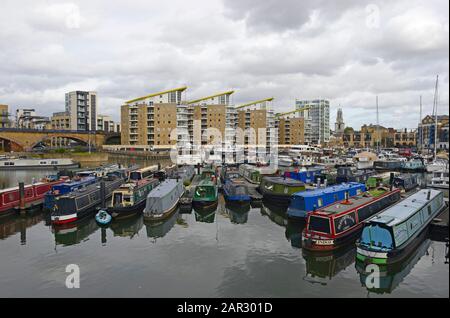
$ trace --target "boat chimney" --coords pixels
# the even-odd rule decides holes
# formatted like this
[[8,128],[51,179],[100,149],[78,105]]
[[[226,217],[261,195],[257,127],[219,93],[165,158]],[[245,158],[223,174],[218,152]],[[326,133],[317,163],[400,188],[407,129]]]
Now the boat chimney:
[[324,187],[328,186],[327,185],[327,180],[325,177],[324,182]]
[[428,190],[427,196],[427,200],[430,200],[431,196],[431,190]]

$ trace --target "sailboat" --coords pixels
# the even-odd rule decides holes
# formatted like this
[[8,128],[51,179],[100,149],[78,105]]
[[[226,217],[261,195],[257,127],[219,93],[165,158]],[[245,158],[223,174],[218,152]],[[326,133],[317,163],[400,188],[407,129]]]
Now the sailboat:
[[433,113],[435,121],[434,130],[434,145],[433,162],[427,165],[427,172],[431,173],[440,171],[444,171],[446,170],[448,174],[448,163],[443,159],[437,158],[437,141],[438,119],[438,87],[439,75],[437,75],[435,87],[434,99],[433,104]]

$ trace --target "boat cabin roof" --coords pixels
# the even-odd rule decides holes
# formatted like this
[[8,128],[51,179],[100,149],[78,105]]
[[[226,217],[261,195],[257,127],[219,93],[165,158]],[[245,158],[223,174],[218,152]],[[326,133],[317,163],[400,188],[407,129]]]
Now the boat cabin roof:
[[330,216],[339,214],[366,204],[373,200],[374,198],[373,196],[366,192],[363,194],[351,197],[348,200],[349,203],[344,203],[344,201],[340,201],[320,209],[314,213]]
[[304,183],[298,180],[293,179],[285,177],[274,176],[272,177],[264,177],[263,180],[272,183],[277,184],[281,184],[289,186],[301,186],[305,185]]
[[182,182],[175,180],[177,179],[166,179],[157,187],[152,190],[148,195],[148,197],[163,197],[167,195],[171,191],[179,184]]
[[[387,209],[380,214],[366,221],[367,222],[381,223],[389,226],[393,226],[402,222],[407,219],[418,210],[422,208],[425,204],[432,200],[442,192],[438,190],[428,189],[423,189],[412,195],[395,205]],[[428,192],[430,192],[430,198],[431,199],[427,200]]]
[[210,180],[203,180],[197,185],[200,186],[215,186],[215,184]]
[[344,183],[327,187],[323,188],[319,188],[317,189],[300,192],[293,194],[293,196],[299,196],[307,198],[325,194],[334,193],[338,191],[341,191],[357,187],[365,187],[363,184],[355,182],[350,182],[348,183]]

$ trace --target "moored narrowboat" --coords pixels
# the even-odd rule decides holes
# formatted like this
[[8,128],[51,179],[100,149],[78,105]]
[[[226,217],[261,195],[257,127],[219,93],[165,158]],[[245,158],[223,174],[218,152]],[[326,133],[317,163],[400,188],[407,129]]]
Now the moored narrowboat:
[[336,183],[346,183],[351,182],[366,183],[369,177],[375,174],[376,172],[372,170],[357,170],[352,167],[348,166],[342,166],[337,168],[337,172]]
[[339,248],[355,239],[362,229],[363,221],[376,214],[391,205],[400,200],[400,189],[395,189],[391,190],[384,188],[379,188],[368,191],[356,196],[338,202],[308,214],[307,223],[302,236],[303,244],[303,248],[310,250],[327,251]]
[[412,159],[410,160],[402,163],[402,170],[406,172],[424,172],[426,171],[426,167],[422,160],[416,159]]
[[272,176],[276,174],[277,173],[276,169],[269,167],[259,167],[248,164],[243,164],[239,166],[239,172],[241,176],[245,178],[248,182],[259,185],[261,181],[264,176]]
[[[53,177],[46,177],[48,178],[43,178],[40,182],[24,185],[24,196],[22,202],[23,208],[28,209],[41,206],[44,201],[44,197],[47,192],[50,191],[53,186],[66,182],[68,178],[63,178],[57,179]],[[13,213],[16,209],[20,208],[21,202],[20,197],[19,186],[14,187],[0,190],[0,217],[9,215]]]
[[293,179],[284,177],[275,177],[263,177],[260,185],[259,190],[263,196],[264,200],[273,204],[276,204],[282,207],[286,207],[290,204],[291,196],[295,193],[306,190],[306,184],[298,180]]
[[373,169],[384,171],[400,171],[402,168],[404,163],[402,161],[393,159],[388,159],[384,160],[380,160],[374,161],[373,167],[375,168]]
[[222,175],[221,177],[224,181],[223,188],[223,192],[225,200],[230,203],[248,203],[252,200],[249,192],[248,185],[249,185],[245,179],[241,177],[238,170],[234,168],[226,168],[222,170]]
[[92,184],[96,182],[97,178],[93,176],[83,177],[76,176],[72,180],[59,184],[52,186],[51,190],[45,194],[43,207],[44,211],[51,211],[55,203],[55,198],[61,195],[67,194],[71,192]]
[[201,180],[195,188],[192,203],[194,208],[208,208],[217,206],[218,202],[218,188],[217,184],[213,181],[209,180]]
[[180,199],[183,195],[185,190],[183,184],[182,180],[178,179],[167,179],[160,184],[147,195],[145,208],[143,212],[144,216],[144,220],[152,221],[155,220],[161,220],[166,218],[170,216],[176,209],[178,205]]
[[[98,182],[61,196],[56,198],[56,203],[51,214],[51,223],[57,225],[76,222],[84,218],[94,211],[95,208],[102,203],[100,180]],[[114,190],[118,188],[123,183],[125,176],[122,178],[112,177],[105,180],[105,189],[104,198],[106,199],[110,198]]]
[[159,179],[153,178],[147,178],[136,181],[129,181],[121,185],[118,189],[113,192],[111,204],[106,210],[113,218],[117,220],[130,217],[142,213],[143,209],[144,209],[147,196],[150,192],[160,184]]
[[290,204],[287,213],[288,217],[293,218],[298,218],[305,219],[308,213],[339,201],[344,200],[346,195],[350,197],[361,194],[367,190],[364,184],[356,183],[344,183],[337,185],[295,193],[292,196]]
[[418,180],[418,176],[414,174],[401,174],[395,177],[394,176],[393,184],[394,186],[403,190],[406,192],[415,189],[419,186]]
[[379,214],[369,219],[364,223],[364,227],[357,244],[357,259],[366,263],[381,264],[391,264],[399,261],[407,255],[415,246],[414,242],[418,239],[420,235],[437,215],[447,207],[444,201],[444,195],[442,191],[430,189],[425,189],[417,192]]
[[301,171],[288,171],[284,172],[284,176],[288,178],[291,178],[306,183],[313,183],[317,182],[317,180],[318,176],[322,176],[322,174],[323,168],[309,168],[309,169]]
[[366,186],[370,189],[384,186],[389,187],[392,180],[391,179],[391,173],[387,172],[383,173],[369,176],[366,182]]

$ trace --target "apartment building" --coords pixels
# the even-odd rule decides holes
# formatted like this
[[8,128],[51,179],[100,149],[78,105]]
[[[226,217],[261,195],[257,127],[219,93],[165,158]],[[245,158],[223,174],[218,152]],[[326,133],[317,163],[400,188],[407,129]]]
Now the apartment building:
[[71,130],[71,124],[70,115],[66,112],[54,112],[51,118],[51,128],[55,130]]
[[117,126],[111,116],[107,115],[103,115],[99,114],[97,117],[97,131],[112,132],[121,132],[119,131],[121,130],[117,131]]
[[98,104],[97,93],[92,91],[73,91],[65,94],[65,110],[70,116],[70,125],[73,130],[84,131],[93,131],[97,130],[97,116]]
[[[208,129],[212,128],[217,129],[221,136],[221,144],[230,145],[234,144],[234,139],[236,123],[236,113],[233,106],[230,102],[230,97],[235,91],[227,91],[221,93],[201,98],[188,102],[189,118],[188,126],[191,143],[204,145],[213,144],[217,144],[217,140],[214,140],[214,134],[212,133],[208,134]],[[194,129],[196,124],[200,124],[201,137],[194,134]],[[201,142],[195,139],[200,138]]]
[[240,128],[244,133],[244,140],[240,141],[238,137],[236,141],[239,145],[241,141],[245,145],[255,146],[260,145],[264,145],[267,147],[278,143],[278,133],[275,124],[275,116],[272,107],[273,97],[252,102],[236,107],[237,115],[236,114],[237,128]]
[[306,141],[313,144],[322,145],[328,143],[330,138],[330,114],[329,116],[330,108],[330,104],[328,100],[322,99],[317,99],[315,100],[296,100],[296,109],[301,111],[301,116],[305,118],[309,121],[306,125]]
[[[186,146],[189,141],[188,122],[189,115],[187,102],[183,101],[182,94],[188,87],[181,87],[173,89],[154,93],[125,102],[121,107],[121,134],[122,144],[127,145],[131,145],[150,146],[156,149],[168,148],[176,144],[180,147]],[[171,134],[175,134],[172,139]]]
[[9,119],[9,106],[7,105],[0,105],[0,128],[9,128],[11,127],[11,123]]
[[300,145],[305,144],[305,119],[302,117],[293,117],[287,116],[285,117],[281,116],[278,120],[278,127],[279,145]]
[[[424,117],[419,125],[417,135],[417,140],[418,148],[422,150],[430,150],[434,149],[435,140],[435,136],[437,136],[437,149],[449,149],[449,115],[438,115],[437,120],[437,126],[436,125],[436,117],[428,115]],[[437,133],[435,132],[436,126],[437,128]]]

